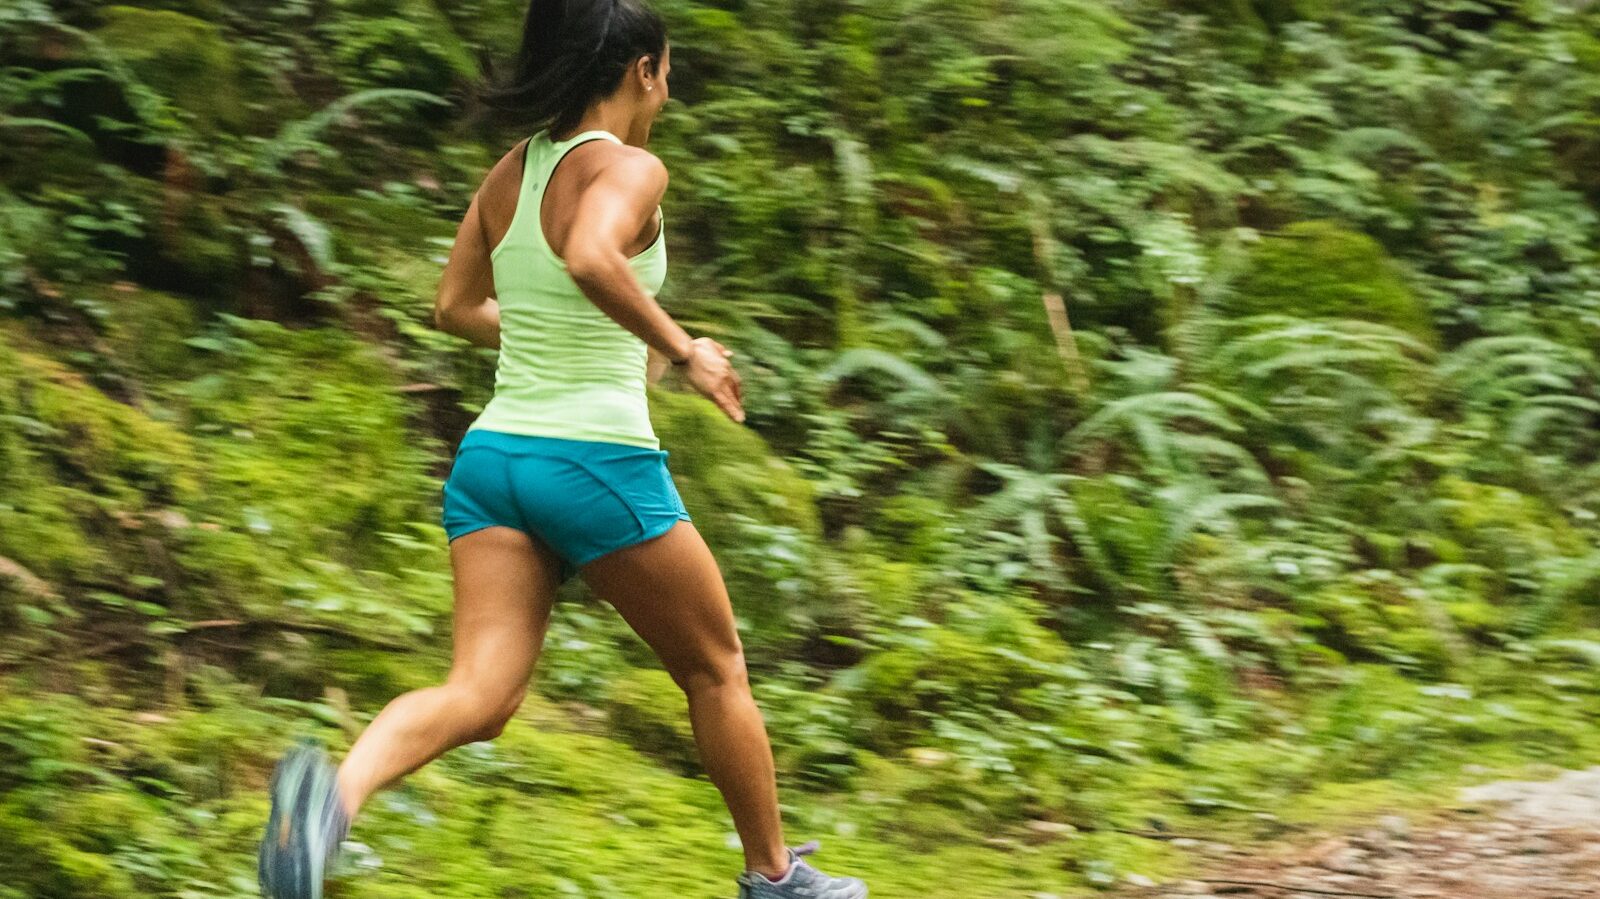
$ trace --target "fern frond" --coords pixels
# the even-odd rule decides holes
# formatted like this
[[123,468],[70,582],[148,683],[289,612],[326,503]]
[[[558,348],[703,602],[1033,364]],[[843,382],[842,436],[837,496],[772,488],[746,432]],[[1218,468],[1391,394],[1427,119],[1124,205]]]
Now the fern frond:
[[275,137],[261,143],[253,167],[258,174],[273,176],[286,159],[298,152],[319,149],[318,136],[340,118],[364,107],[390,103],[405,103],[441,106],[449,105],[448,101],[434,94],[418,90],[397,88],[378,88],[354,92],[338,99],[311,115],[284,125]]

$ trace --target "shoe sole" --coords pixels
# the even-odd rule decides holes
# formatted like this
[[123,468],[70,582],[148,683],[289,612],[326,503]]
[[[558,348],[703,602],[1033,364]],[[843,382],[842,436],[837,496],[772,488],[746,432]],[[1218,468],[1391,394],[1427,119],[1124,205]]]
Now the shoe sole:
[[329,780],[321,750],[302,745],[291,750],[275,769],[271,783],[271,810],[260,848],[258,876],[263,895],[269,899],[322,899],[326,860],[314,844],[315,829],[321,817],[311,807],[319,792],[328,788]]

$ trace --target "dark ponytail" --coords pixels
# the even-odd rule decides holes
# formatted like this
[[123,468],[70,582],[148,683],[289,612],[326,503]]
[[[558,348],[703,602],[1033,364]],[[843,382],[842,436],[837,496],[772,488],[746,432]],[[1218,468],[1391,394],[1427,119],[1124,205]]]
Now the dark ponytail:
[[630,65],[641,56],[652,56],[652,65],[658,67],[666,46],[665,26],[657,13],[642,0],[531,0],[521,45],[509,76],[483,90],[483,100],[490,106],[536,130],[549,129],[552,135],[563,134],[576,126],[591,103],[610,94],[620,84]]

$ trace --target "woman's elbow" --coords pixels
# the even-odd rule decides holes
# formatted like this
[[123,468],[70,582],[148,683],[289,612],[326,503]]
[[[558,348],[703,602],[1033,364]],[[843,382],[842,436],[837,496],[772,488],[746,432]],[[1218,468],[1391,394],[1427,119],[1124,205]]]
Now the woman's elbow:
[[586,292],[604,283],[615,270],[614,261],[608,253],[598,250],[571,251],[564,261],[569,275],[578,286]]
[[433,316],[433,323],[435,328],[449,334],[460,336],[463,321],[467,311],[463,304],[459,302],[452,302],[446,298],[442,298],[434,305]]

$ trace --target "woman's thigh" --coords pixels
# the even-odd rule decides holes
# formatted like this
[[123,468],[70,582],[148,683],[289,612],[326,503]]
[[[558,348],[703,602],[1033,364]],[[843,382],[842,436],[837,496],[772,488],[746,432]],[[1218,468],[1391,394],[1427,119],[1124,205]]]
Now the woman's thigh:
[[683,519],[661,536],[611,552],[581,567],[579,573],[595,594],[612,605],[655,652],[677,683],[688,688],[697,677],[716,681],[743,676],[743,656],[729,597],[718,565],[694,524]]
[[454,584],[453,658],[451,680],[520,696],[532,671],[542,645],[559,580],[562,560],[537,538],[513,527],[496,526],[479,529],[450,542]]

